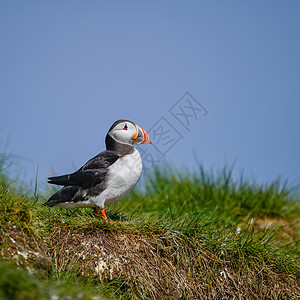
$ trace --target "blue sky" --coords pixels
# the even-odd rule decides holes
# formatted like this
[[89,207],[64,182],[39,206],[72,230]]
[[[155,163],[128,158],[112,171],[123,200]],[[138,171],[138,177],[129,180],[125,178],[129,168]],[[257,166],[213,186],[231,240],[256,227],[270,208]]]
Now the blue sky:
[[[294,1],[0,1],[0,91],[1,107],[0,132],[1,148],[8,139],[8,151],[22,157],[18,171],[24,180],[30,181],[39,167],[39,182],[43,183],[52,170],[60,174],[74,171],[90,158],[105,149],[104,140],[107,130],[114,121],[121,118],[131,119],[145,129],[151,129],[162,118],[178,131],[182,138],[162,157],[152,145],[142,146],[161,164],[163,160],[180,167],[195,168],[194,153],[206,168],[219,167],[237,160],[235,169],[238,174],[243,169],[248,175],[266,182],[281,175],[294,183],[299,183],[300,123],[300,1]],[[189,131],[168,111],[187,91],[209,112],[205,116],[198,114],[197,119],[191,119]]]

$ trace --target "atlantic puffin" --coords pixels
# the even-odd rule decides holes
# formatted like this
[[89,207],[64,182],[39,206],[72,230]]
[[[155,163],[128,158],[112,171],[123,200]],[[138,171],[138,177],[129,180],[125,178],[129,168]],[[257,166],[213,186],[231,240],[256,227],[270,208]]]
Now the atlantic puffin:
[[50,197],[44,204],[51,207],[56,206],[67,208],[93,208],[95,217],[99,218],[99,209],[104,221],[108,222],[104,206],[114,202],[122,198],[132,190],[137,183],[141,175],[142,169],[142,162],[141,157],[137,149],[132,145],[137,144],[150,144],[151,140],[149,134],[142,128],[133,122],[128,120],[117,120],[110,128],[105,138],[106,150],[95,156],[74,173],[48,178],[48,183],[58,185],[65,186]]

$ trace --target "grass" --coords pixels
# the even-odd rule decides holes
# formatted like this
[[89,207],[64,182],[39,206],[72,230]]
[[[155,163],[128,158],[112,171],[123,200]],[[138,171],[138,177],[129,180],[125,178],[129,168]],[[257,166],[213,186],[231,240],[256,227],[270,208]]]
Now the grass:
[[72,284],[61,281],[51,282],[39,279],[38,277],[31,274],[25,269],[20,267],[15,263],[2,261],[0,264],[0,299],[21,299],[34,300],[38,299],[42,300],[51,299],[75,299],[81,300],[90,299],[98,293],[95,288],[92,294],[91,287],[88,289],[77,283],[76,287]]
[[206,212],[210,214],[215,214],[223,218],[225,223],[230,223],[248,219],[254,217],[283,217],[288,219],[292,219],[299,215],[299,203],[297,203],[295,191],[286,182],[282,182],[278,179],[268,184],[259,184],[247,180],[242,177],[238,181],[234,181],[232,177],[232,169],[226,167],[219,172],[206,172],[201,165],[198,172],[182,174],[168,169],[160,170],[156,170],[152,176],[146,184],[146,190],[144,193],[138,192],[132,193],[129,201],[122,203],[122,208],[127,211],[138,206],[138,212],[167,212],[173,218],[186,214]]
[[[1,263],[0,268],[6,268],[4,272],[13,276],[0,277],[0,284],[4,299],[12,299],[9,293],[14,292],[14,299],[21,299],[18,293],[42,293],[47,300],[52,286],[57,286],[58,296],[65,295],[87,299],[104,296],[111,299],[181,298],[224,299],[236,297],[243,298],[294,299],[299,291],[297,279],[299,275],[299,221],[300,217],[299,200],[295,189],[279,179],[267,184],[262,184],[245,179],[233,180],[231,168],[227,167],[219,171],[206,171],[200,166],[197,172],[180,172],[167,168],[157,170],[146,180],[144,192],[137,190],[124,199],[106,208],[108,215],[115,223],[107,224],[94,218],[90,209],[69,210],[45,207],[40,204],[53,192],[53,188],[43,191],[34,190],[32,195],[11,182],[2,171],[0,178],[0,221],[1,255],[3,259],[18,262],[18,268],[10,263]],[[16,276],[23,283],[17,287],[10,281]],[[31,275],[25,275],[27,271],[19,267],[30,269]],[[80,284],[80,291],[73,286]]]

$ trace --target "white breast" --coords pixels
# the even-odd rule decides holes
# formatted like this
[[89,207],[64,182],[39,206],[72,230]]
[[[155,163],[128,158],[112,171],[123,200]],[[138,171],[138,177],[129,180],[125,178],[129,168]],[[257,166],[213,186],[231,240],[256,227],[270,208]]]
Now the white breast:
[[130,192],[134,188],[138,181],[140,177],[142,170],[142,161],[139,152],[134,147],[134,152],[123,157],[118,159],[117,161],[108,168],[107,179],[107,186],[105,190],[99,195],[90,199],[91,202],[95,203],[96,206],[100,207],[104,207],[104,204],[112,203],[120,199]]

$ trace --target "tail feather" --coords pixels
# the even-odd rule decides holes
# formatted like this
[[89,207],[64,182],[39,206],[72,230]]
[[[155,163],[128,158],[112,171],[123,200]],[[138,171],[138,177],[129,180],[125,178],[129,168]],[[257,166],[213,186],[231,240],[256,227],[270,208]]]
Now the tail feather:
[[67,186],[65,187],[64,187],[60,190],[51,196],[48,201],[43,204],[51,207],[61,203],[72,201],[76,201],[75,197],[76,193],[80,190],[80,187],[74,186]]
[[53,177],[49,177],[48,179],[48,183],[52,184],[61,185],[70,185],[70,174],[65,175]]

